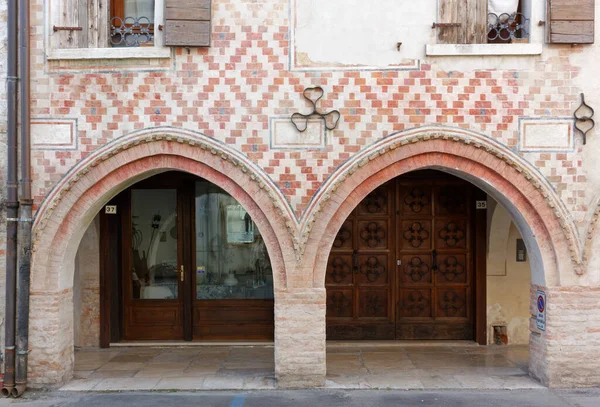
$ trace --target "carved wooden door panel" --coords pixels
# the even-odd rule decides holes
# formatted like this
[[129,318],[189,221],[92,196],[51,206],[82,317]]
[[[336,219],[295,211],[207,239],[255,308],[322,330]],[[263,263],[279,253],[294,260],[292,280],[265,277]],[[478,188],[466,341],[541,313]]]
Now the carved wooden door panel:
[[332,339],[394,339],[393,290],[395,244],[393,231],[394,215],[394,182],[383,185],[374,191],[356,208],[343,225],[337,235],[328,261],[326,277],[327,299],[327,338]]
[[398,257],[401,261],[397,268],[396,339],[473,339],[474,304],[473,293],[472,225],[473,205],[468,204],[472,201],[473,188],[467,183],[457,179],[436,178],[428,179],[416,179],[404,178],[398,180],[398,205],[397,238]]

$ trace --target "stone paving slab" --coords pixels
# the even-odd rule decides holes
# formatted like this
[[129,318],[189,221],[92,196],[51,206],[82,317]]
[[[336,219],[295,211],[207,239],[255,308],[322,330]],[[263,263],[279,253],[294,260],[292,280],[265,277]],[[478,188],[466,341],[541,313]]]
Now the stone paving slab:
[[[328,345],[326,388],[337,389],[397,389],[401,390],[474,389],[539,389],[544,387],[527,375],[528,355],[528,346],[477,346],[453,345],[425,346],[417,343],[405,346],[371,343],[353,343]],[[248,390],[275,389],[273,346],[240,347],[232,346],[211,346],[178,348],[124,347],[107,350],[85,350],[76,352],[75,379],[60,389],[66,391],[180,390]]]

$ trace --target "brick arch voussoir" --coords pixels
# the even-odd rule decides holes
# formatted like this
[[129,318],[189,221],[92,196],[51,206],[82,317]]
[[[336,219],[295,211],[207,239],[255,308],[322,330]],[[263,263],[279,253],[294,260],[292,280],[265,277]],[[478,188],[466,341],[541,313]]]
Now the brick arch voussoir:
[[325,266],[335,235],[344,221],[357,204],[378,186],[403,173],[422,168],[435,168],[479,178],[497,193],[511,201],[526,220],[534,233],[545,258],[544,272],[554,274],[557,281],[557,262],[567,260],[577,272],[581,261],[575,237],[570,235],[568,222],[557,209],[550,191],[525,168],[519,166],[500,153],[490,149],[443,138],[429,137],[414,143],[408,142],[400,149],[401,142],[394,149],[387,146],[371,152],[345,168],[346,173],[339,177],[337,183],[332,182],[323,189],[320,199],[311,209],[316,209],[308,216],[307,227],[303,231],[304,236],[311,235],[304,249],[306,259],[314,258],[313,270],[315,270],[313,285],[323,287]]
[[134,143],[126,148],[118,148],[107,151],[105,155],[97,157],[69,174],[52,192],[40,207],[35,223],[34,238],[32,291],[58,292],[65,289],[60,286],[60,271],[69,251],[89,221],[107,201],[119,192],[139,180],[165,170],[180,170],[195,174],[220,186],[240,202],[252,216],[263,236],[272,262],[277,290],[284,290],[286,286],[286,264],[294,261],[294,253],[289,250],[293,245],[292,225],[286,219],[285,209],[277,200],[276,194],[247,167],[227,157],[225,153],[169,140],[159,139],[152,143]]

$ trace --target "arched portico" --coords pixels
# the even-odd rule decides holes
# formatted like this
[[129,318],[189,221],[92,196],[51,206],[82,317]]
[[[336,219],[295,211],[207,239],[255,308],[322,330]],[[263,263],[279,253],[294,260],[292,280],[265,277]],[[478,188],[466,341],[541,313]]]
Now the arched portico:
[[[99,211],[112,197],[136,182],[155,174],[169,170],[178,170],[196,175],[219,186],[237,200],[251,216],[263,236],[273,269],[276,304],[284,298],[288,283],[287,270],[293,270],[295,259],[290,229],[294,225],[288,221],[287,205],[280,193],[255,165],[241,154],[205,136],[173,129],[154,129],[131,134],[105,146],[81,161],[51,192],[40,208],[34,227],[35,234],[32,267],[31,310],[31,339],[30,374],[34,385],[63,383],[70,378],[73,368],[73,292],[74,260],[79,243],[87,227]],[[285,327],[279,330],[276,322],[276,337],[285,333]]]
[[[336,171],[321,189],[307,210],[303,233],[305,239],[303,270],[314,272],[314,288],[324,287],[327,262],[336,234],[353,209],[370,193],[378,187],[394,178],[411,171],[426,169],[433,169],[450,173],[466,180],[477,186],[506,207],[524,238],[530,254],[532,269],[532,289],[562,286],[576,285],[584,282],[581,245],[574,225],[555,192],[542,176],[523,159],[508,149],[487,138],[470,131],[437,127],[425,127],[389,136],[358,154]],[[547,331],[542,333],[533,328],[531,339],[531,348],[536,357],[530,368],[531,373],[545,383],[551,383],[551,369],[548,365],[547,339],[552,330],[550,322]]]
[[111,198],[136,182],[166,170],[178,170],[197,175],[219,186],[244,206],[260,229],[273,265],[275,292],[275,367],[279,385],[295,387],[321,385],[325,376],[325,334],[326,292],[324,284],[327,259],[337,232],[349,213],[375,188],[400,175],[419,169],[434,169],[447,172],[469,181],[488,193],[507,208],[527,243],[532,265],[532,290],[543,288],[549,293],[548,326],[545,333],[533,329],[530,342],[535,361],[531,366],[531,373],[547,384],[560,384],[561,363],[552,361],[557,348],[561,348],[562,328],[553,324],[552,315],[563,311],[551,305],[567,295],[578,295],[572,287],[587,284],[581,245],[574,223],[550,184],[526,161],[507,148],[481,135],[466,130],[437,127],[424,127],[389,136],[362,151],[340,167],[324,184],[298,223],[282,194],[262,171],[242,154],[210,138],[195,133],[169,128],[159,128],[133,133],[103,147],[80,162],[57,185],[42,204],[36,218],[32,273],[31,306],[31,377],[34,384],[57,384],[69,380],[73,365],[73,281],[74,259],[81,238],[92,219]]

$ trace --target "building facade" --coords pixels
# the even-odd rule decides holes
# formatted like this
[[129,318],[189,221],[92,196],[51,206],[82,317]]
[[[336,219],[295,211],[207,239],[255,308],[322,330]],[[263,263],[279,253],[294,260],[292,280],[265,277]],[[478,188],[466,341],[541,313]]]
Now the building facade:
[[[47,386],[67,382],[73,373],[74,347],[98,347],[121,341],[176,340],[274,341],[276,378],[280,387],[322,386],[326,372],[326,340],[467,340],[488,343],[530,343],[530,375],[551,387],[599,386],[597,362],[600,357],[600,204],[600,165],[596,157],[600,141],[593,130],[584,138],[573,115],[591,116],[583,104],[600,106],[599,51],[594,41],[594,17],[600,10],[593,0],[580,2],[545,0],[497,1],[444,0],[359,2],[295,0],[129,1],[31,0],[32,173],[35,216],[32,260],[29,373],[32,385]],[[536,325],[539,292],[545,293],[545,330]]]

